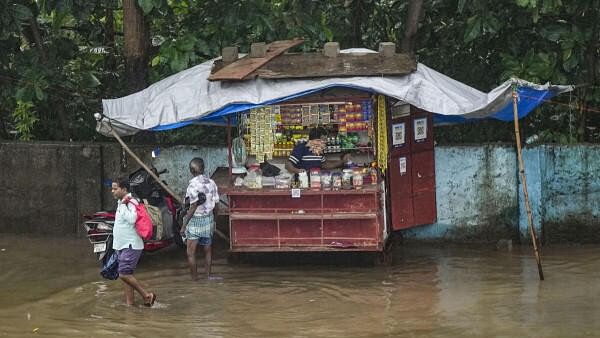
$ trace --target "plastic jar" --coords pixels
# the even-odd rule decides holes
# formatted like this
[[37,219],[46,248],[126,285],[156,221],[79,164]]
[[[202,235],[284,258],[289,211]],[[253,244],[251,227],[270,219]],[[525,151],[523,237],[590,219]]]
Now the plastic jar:
[[345,189],[352,189],[353,171],[352,169],[345,169],[343,170],[342,179],[342,188]]
[[309,184],[308,175],[306,172],[307,171],[304,171],[300,172],[298,177],[299,179],[300,188],[308,188]]
[[355,170],[352,177],[352,184],[355,190],[356,189],[361,189],[363,184],[363,176],[360,170]]

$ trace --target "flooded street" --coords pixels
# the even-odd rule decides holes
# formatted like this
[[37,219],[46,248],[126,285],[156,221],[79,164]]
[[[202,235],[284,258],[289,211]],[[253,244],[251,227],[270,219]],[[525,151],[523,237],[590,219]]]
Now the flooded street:
[[530,248],[516,248],[512,252],[481,248],[443,248],[411,246],[395,249],[393,266],[333,264],[228,264],[223,253],[218,253],[214,268],[215,273],[224,277],[221,281],[190,282],[183,251],[172,250],[144,256],[136,274],[143,283],[159,295],[155,308],[125,307],[123,300],[121,283],[104,280],[98,275],[98,265],[85,238],[54,239],[3,235],[0,239],[0,337],[129,337],[134,336],[171,337],[473,337],[482,336],[505,337],[572,337],[596,335],[600,328],[599,286],[600,276],[600,249],[596,247],[563,247],[543,248],[543,265],[547,281],[539,282],[535,263]]

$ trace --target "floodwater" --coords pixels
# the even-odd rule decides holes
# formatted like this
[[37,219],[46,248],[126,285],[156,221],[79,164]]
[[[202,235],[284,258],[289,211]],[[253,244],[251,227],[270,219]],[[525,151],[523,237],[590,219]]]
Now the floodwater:
[[530,247],[514,248],[512,252],[485,247],[465,248],[408,246],[394,250],[394,263],[390,266],[363,264],[352,266],[346,259],[341,262],[311,261],[228,264],[221,252],[213,268],[224,280],[191,282],[188,277],[183,252],[174,249],[144,256],[136,275],[151,290],[158,294],[158,302],[154,308],[124,306],[120,281],[107,281],[99,277],[97,263],[85,238],[29,238],[20,236],[0,235],[0,337],[350,337],[576,337],[600,335],[599,283],[600,279],[600,247],[561,247],[543,248],[545,281],[540,282]]

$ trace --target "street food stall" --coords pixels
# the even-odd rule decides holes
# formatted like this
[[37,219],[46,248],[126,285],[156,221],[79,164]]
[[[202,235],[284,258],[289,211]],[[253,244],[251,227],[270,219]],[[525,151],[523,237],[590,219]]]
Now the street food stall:
[[[373,103],[374,99],[368,92],[331,90],[325,99],[317,95],[303,99],[252,109],[238,115],[239,130],[248,154],[249,172],[244,178],[238,177],[226,192],[229,199],[230,244],[232,251],[326,251],[333,250],[382,251],[388,232],[384,219],[385,209],[385,179],[376,159],[377,149],[382,147],[377,141]],[[338,169],[324,170],[317,168],[296,175],[286,172],[284,165],[296,144],[308,141],[309,128],[323,128],[323,154],[326,159],[339,159],[343,153],[352,154],[352,159]],[[254,163],[275,167],[279,174],[262,172]]]
[[[336,44],[326,44],[323,54],[283,53],[301,42],[297,39],[252,46],[250,55],[239,58],[236,51],[224,48],[223,59],[211,60],[165,79],[136,94],[117,99],[103,100],[104,114],[98,125],[98,131],[108,135],[131,135],[140,130],[166,130],[198,123],[227,126],[229,175],[220,192],[228,197],[230,250],[236,252],[304,251],[384,251],[390,232],[433,223],[437,220],[433,123],[460,123],[468,119],[493,118],[511,121],[514,88],[523,95],[518,102],[519,117],[525,116],[543,100],[571,88],[567,86],[536,85],[517,79],[511,79],[487,94],[447,77],[395,51],[394,44],[382,43],[379,52],[362,49],[340,50]],[[293,173],[286,171],[286,162],[294,159],[294,147],[307,142],[312,129],[320,129],[320,142],[315,154],[324,161],[336,161],[342,164]]]
[[[250,168],[245,178],[237,177],[226,191],[229,201],[230,246],[232,251],[382,251],[390,231],[435,222],[436,217],[433,136],[431,129],[431,114],[421,111],[399,100],[359,90],[335,88],[309,96],[277,104],[250,109],[237,115],[238,131],[248,156],[244,162]],[[322,151],[326,160],[339,160],[342,154],[351,154],[350,159],[339,168],[328,170],[315,168],[296,175],[286,172],[283,164],[290,159],[294,146],[308,141],[309,129],[322,128]],[[260,169],[275,166],[281,173],[265,175]],[[394,208],[388,213],[387,201],[391,198],[396,202]],[[414,153],[418,163],[413,163],[411,157]]]

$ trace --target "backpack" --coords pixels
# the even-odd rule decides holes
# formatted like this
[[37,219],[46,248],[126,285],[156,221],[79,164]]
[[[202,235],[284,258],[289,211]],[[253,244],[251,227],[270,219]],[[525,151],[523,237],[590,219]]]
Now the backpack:
[[143,200],[145,208],[149,216],[150,216],[151,222],[155,228],[155,239],[159,240],[163,238],[164,227],[162,213],[161,209],[151,204],[145,199]]
[[137,234],[144,240],[151,239],[153,232],[153,226],[151,218],[146,209],[145,205],[134,198],[129,201],[132,201],[136,209],[137,217],[135,222],[135,226]]

